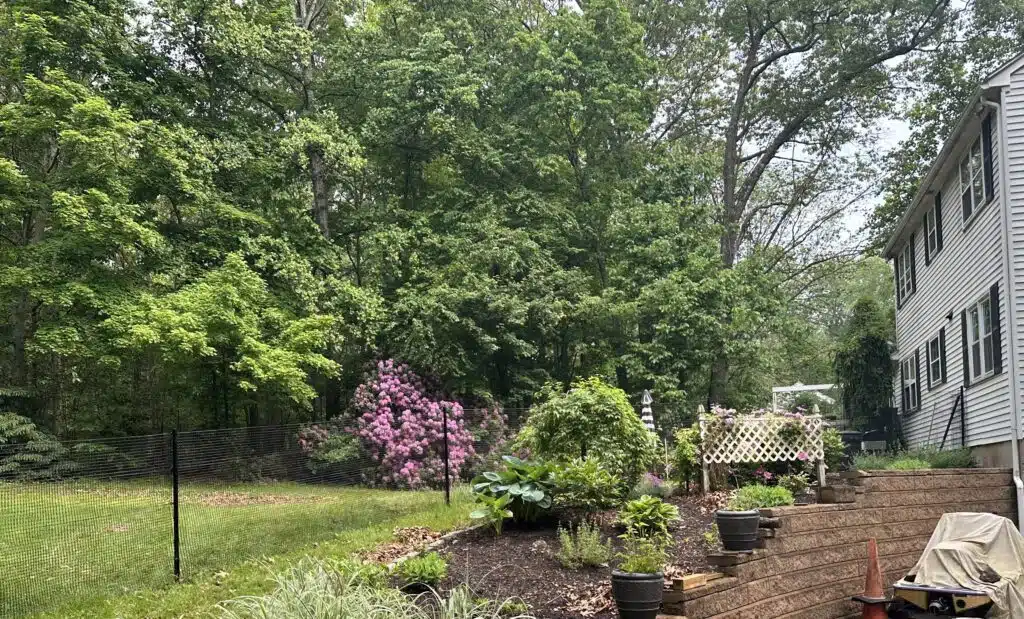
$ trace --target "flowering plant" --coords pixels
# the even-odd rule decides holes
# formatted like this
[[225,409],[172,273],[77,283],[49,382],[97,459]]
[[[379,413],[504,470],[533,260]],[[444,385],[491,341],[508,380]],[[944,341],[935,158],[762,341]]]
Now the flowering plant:
[[788,444],[796,444],[806,436],[807,432],[804,415],[802,412],[787,412],[782,415],[784,421],[778,431],[778,435],[781,440]]
[[437,485],[444,479],[444,432],[443,417],[447,413],[448,449],[451,476],[457,477],[466,461],[474,455],[473,438],[465,426],[462,407],[458,402],[443,400],[432,393],[425,381],[404,364],[382,360],[377,363],[375,371],[355,392],[353,405],[358,415],[355,426],[347,430],[359,438],[364,449],[378,465],[372,480],[380,484],[412,488]]

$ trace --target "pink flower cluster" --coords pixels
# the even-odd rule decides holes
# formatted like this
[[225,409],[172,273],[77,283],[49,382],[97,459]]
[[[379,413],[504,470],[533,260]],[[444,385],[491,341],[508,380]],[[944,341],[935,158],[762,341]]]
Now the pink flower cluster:
[[429,393],[425,382],[406,365],[383,359],[377,363],[376,372],[357,388],[352,402],[358,414],[355,427],[347,430],[359,437],[367,453],[379,464],[375,481],[385,485],[412,488],[440,485],[444,478],[444,434],[443,415],[447,412],[449,465],[452,478],[457,479],[464,463],[474,455],[473,438],[465,425],[462,406],[457,402],[441,400]]

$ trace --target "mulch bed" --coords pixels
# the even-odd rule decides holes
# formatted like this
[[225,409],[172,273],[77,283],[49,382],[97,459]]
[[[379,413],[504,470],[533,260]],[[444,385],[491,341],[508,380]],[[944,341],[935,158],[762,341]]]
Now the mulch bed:
[[[452,539],[438,550],[449,558],[449,578],[440,586],[444,591],[467,583],[477,595],[495,600],[518,597],[530,606],[530,614],[540,619],[612,619],[617,616],[610,595],[610,570],[606,568],[586,568],[571,570],[562,567],[555,558],[558,547],[556,528],[549,526],[529,530],[506,527],[500,537],[495,537],[490,529],[480,529]],[[711,495],[705,497],[677,497],[669,500],[679,507],[682,520],[673,533],[676,543],[673,552],[673,566],[667,571],[673,575],[710,571],[706,559],[705,532],[709,531],[714,520],[714,510],[722,497]],[[611,517],[606,517],[602,531],[617,546],[619,531],[614,527]]]

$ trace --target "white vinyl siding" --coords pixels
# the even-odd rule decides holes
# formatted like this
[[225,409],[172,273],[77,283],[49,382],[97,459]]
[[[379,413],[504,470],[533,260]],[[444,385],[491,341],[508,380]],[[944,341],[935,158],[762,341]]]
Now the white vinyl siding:
[[[1006,155],[1011,164],[1007,169],[1008,195],[1010,210],[1010,239],[1012,255],[1012,271],[1015,282],[1013,303],[1018,321],[1015,334],[1018,350],[1024,352],[1024,326],[1020,322],[1024,317],[1024,73],[1017,73],[1010,76],[1009,86],[1002,90],[1002,104],[1006,119],[1006,128],[1007,136]],[[1024,393],[1024,353],[1019,358],[1017,393]],[[998,149],[996,149],[996,178],[997,185],[1001,180],[998,173],[999,165]],[[1002,305],[1007,305],[1010,301],[1009,297],[1010,291],[1006,291]],[[1008,323],[1004,318],[1003,325],[1003,332],[1008,334]],[[1007,364],[1013,361],[1007,356],[1003,358]],[[996,192],[997,199],[1001,196]]]
[[[945,330],[946,382],[934,382],[921,392],[918,411],[902,418],[905,436],[912,447],[938,444],[964,381],[961,318],[963,312],[983,298],[997,282],[1002,290],[1002,251],[1000,231],[998,118],[992,124],[993,177],[995,202],[980,209],[974,209],[973,186],[970,226],[946,226],[943,235],[942,258],[919,270],[914,294],[902,301],[896,315],[897,373],[895,377],[894,406],[900,407],[903,394],[899,371],[902,361],[919,349],[921,358],[921,379],[927,381],[926,354],[928,343],[941,329]],[[981,445],[1010,439],[1010,392],[1007,372],[1003,371],[980,381],[973,381],[964,390],[967,445]],[[954,221],[961,193],[960,164],[966,151],[979,141],[982,121],[976,120],[966,129],[971,136],[960,151],[955,151],[944,165],[942,181],[933,187],[943,195],[945,219]],[[1020,277],[1024,279],[1024,110],[1022,106],[1020,115],[1022,173],[1020,226],[1016,243],[1020,250]],[[922,216],[914,230],[917,255],[924,257],[927,236]],[[1008,359],[1005,338],[992,344],[1004,360]],[[999,313],[1006,334],[1006,303],[1005,299],[993,310]],[[982,186],[978,204],[984,204],[984,190]],[[923,209],[934,207],[930,200],[919,207]],[[983,181],[983,161],[978,166]],[[1023,297],[1017,301],[1024,306]]]

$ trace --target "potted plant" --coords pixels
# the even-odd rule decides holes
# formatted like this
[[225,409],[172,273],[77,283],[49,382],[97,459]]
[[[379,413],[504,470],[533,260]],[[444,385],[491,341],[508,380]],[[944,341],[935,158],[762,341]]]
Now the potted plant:
[[619,562],[618,568],[612,570],[612,594],[617,607],[620,619],[656,619],[662,602],[664,583],[664,567],[667,561],[666,547],[669,539],[664,535],[644,536],[631,527],[619,538],[623,540],[623,550],[618,554]]
[[758,531],[760,516],[760,509],[785,505],[792,505],[794,501],[792,493],[787,489],[780,486],[766,486],[759,484],[751,484],[735,491],[724,509],[716,511],[716,522],[723,548],[730,551],[751,551],[755,548],[758,538]]

